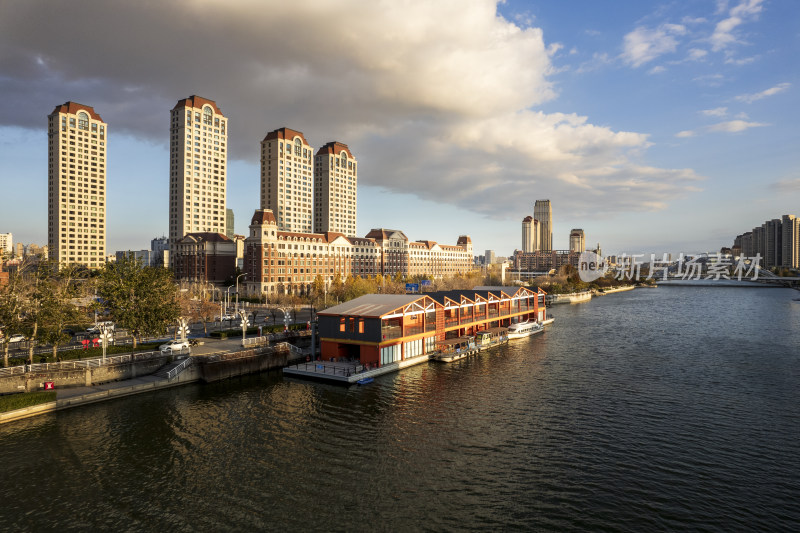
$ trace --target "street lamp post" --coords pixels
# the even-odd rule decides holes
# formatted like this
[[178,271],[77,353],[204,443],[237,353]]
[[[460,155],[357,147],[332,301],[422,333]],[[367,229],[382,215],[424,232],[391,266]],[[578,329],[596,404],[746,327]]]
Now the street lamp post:
[[239,278],[247,275],[246,273],[242,273],[236,277],[236,297],[235,312],[239,313],[238,312],[238,294]]
[[229,307],[230,297],[230,290],[235,288],[233,287],[235,286],[231,286],[227,288],[226,293],[226,299],[225,297],[226,303],[225,305],[226,315]]
[[107,346],[110,334],[110,327],[106,324],[101,324],[98,326],[101,335],[102,345],[102,364],[105,365],[106,361],[106,356]]

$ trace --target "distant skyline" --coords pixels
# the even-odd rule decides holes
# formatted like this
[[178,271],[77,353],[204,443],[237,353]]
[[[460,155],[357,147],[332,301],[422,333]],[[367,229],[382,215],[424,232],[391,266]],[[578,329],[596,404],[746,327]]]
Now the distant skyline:
[[302,132],[315,150],[331,140],[346,143],[359,161],[358,236],[377,226],[402,230],[410,239],[455,244],[459,234],[469,234],[477,251],[492,249],[503,257],[520,247],[520,223],[539,198],[552,200],[554,249],[567,249],[571,228],[584,228],[587,250],[600,243],[604,252],[700,252],[731,245],[734,237],[770,218],[800,213],[800,107],[798,71],[800,3],[787,0],[704,0],[659,4],[630,0],[613,2],[456,1],[388,3],[341,2],[179,1],[143,5],[87,0],[56,3],[39,0],[5,0],[0,21],[0,233],[12,232],[16,243],[47,243],[47,114],[69,100],[92,106],[108,125],[108,251],[149,248],[150,239],[168,234],[169,113],[176,101],[194,94],[214,100],[230,122],[227,206],[236,212],[236,233],[246,234],[250,216],[259,206],[259,143],[269,131],[285,126]]

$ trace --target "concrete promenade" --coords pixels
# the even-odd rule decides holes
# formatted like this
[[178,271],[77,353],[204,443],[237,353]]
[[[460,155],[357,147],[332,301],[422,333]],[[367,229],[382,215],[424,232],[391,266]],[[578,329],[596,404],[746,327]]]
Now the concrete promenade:
[[[54,412],[69,408],[156,390],[209,380],[204,374],[203,364],[195,361],[208,361],[218,355],[224,359],[231,354],[235,356],[236,352],[246,352],[254,348],[242,348],[242,338],[221,339],[202,339],[206,341],[201,345],[193,347],[191,351],[192,363],[170,379],[164,370],[181,362],[180,358],[173,364],[166,365],[154,373],[140,376],[84,386],[75,386],[56,388],[56,401],[18,410],[0,413],[0,424],[13,421]],[[238,365],[221,377],[237,375],[263,370],[263,367]],[[236,365],[235,361],[216,361],[213,365]],[[242,359],[259,359],[259,355],[253,354],[249,356],[245,355]],[[217,373],[217,379],[221,376]]]

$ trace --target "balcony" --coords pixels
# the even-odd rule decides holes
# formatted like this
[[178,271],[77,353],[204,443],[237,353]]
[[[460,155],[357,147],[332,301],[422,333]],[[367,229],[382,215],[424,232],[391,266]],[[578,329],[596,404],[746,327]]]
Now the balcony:
[[417,334],[423,333],[424,329],[422,325],[417,325],[405,328],[404,336],[416,335]]

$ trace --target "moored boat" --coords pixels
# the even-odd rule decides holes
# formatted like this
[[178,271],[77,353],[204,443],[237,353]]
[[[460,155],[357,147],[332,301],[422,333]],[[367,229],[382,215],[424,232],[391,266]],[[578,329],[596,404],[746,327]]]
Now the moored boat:
[[523,322],[511,324],[508,328],[507,336],[509,340],[514,339],[523,338],[543,332],[543,326],[537,322],[529,321],[527,322]]

